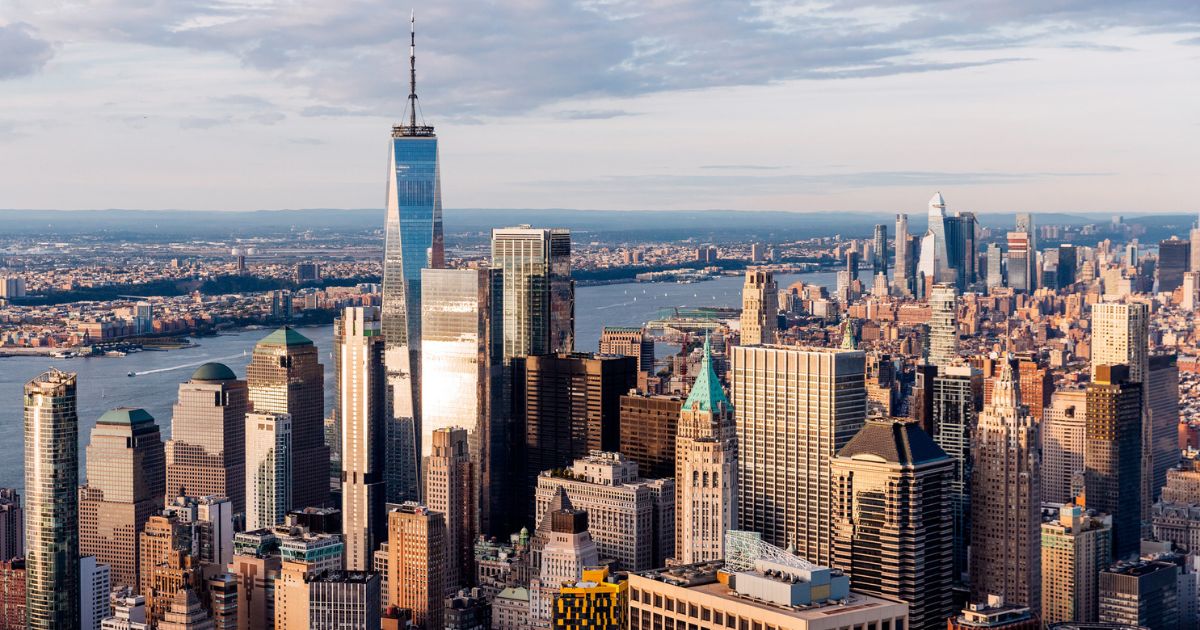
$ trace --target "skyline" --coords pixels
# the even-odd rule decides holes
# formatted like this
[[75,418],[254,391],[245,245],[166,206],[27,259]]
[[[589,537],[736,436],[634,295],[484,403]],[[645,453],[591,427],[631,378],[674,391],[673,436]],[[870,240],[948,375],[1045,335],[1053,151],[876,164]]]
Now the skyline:
[[[986,212],[1187,213],[1185,184],[1200,127],[1192,112],[1200,86],[1189,80],[1200,66],[1200,8],[1180,2],[1090,4],[1043,9],[1038,5],[981,3],[971,19],[948,14],[943,5],[837,2],[814,8],[771,3],[528,3],[500,8],[457,2],[417,7],[417,70],[427,122],[440,126],[448,207],[555,208],[912,212],[935,190],[946,192],[951,207]],[[91,7],[0,0],[0,96],[10,105],[0,124],[0,178],[9,207],[76,209],[96,207],[218,209],[377,207],[382,134],[404,115],[408,6],[366,2],[346,7],[227,3],[158,6],[131,11],[118,0]],[[72,187],[60,185],[64,168],[74,173]]]

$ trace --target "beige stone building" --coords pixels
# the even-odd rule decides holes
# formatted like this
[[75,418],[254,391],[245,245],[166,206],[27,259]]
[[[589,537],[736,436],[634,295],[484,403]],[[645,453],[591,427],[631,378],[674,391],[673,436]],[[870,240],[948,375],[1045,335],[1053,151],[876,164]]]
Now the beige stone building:
[[206,363],[196,370],[190,380],[180,385],[178,399],[173,408],[171,438],[166,444],[166,485],[169,496],[224,496],[230,499],[235,513],[245,512],[245,415],[251,408],[245,381],[239,380],[231,369],[220,363]]
[[771,271],[751,269],[746,273],[742,296],[743,300],[740,339],[742,345],[757,345],[775,343],[778,330],[778,290]]
[[446,594],[447,540],[444,514],[414,503],[406,503],[388,511],[388,605],[412,610],[412,623],[431,628],[442,627],[443,600]]
[[1098,621],[1099,572],[1111,563],[1111,518],[1106,515],[1095,515],[1072,503],[1061,506],[1057,519],[1041,524],[1042,602],[1042,620],[1045,625],[1070,621],[1091,622]]

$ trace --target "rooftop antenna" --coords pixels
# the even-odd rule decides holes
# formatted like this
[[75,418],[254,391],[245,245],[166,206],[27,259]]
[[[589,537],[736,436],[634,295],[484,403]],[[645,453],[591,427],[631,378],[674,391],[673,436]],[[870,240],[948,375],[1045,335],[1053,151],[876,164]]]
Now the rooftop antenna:
[[410,93],[409,97],[411,111],[410,112],[410,126],[415,130],[417,125],[416,116],[417,101],[416,86],[415,53],[415,9],[412,9],[410,17]]

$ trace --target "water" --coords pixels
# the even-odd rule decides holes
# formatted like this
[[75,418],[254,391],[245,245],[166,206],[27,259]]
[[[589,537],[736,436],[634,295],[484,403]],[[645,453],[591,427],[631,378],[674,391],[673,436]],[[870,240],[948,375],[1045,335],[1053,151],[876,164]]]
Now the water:
[[[170,435],[171,408],[175,401],[179,383],[186,381],[199,365],[211,361],[223,362],[243,378],[254,344],[271,330],[248,330],[197,339],[198,347],[162,352],[141,352],[118,358],[109,357],[61,359],[46,357],[0,357],[0,435],[10,436],[0,448],[0,487],[23,487],[23,383],[51,366],[78,374],[78,403],[81,481],[86,469],[85,448],[96,420],[106,411],[119,406],[142,407],[156,418],[165,441]],[[579,287],[576,292],[576,348],[586,351],[596,351],[602,326],[638,326],[656,317],[661,309],[679,306],[740,306],[742,277],[722,277],[715,280],[688,284],[662,283],[625,284]],[[318,346],[325,369],[326,414],[333,404],[332,326],[299,328]],[[837,274],[829,272],[806,274],[786,274],[775,277],[782,290],[795,281],[831,286]],[[129,370],[138,373],[133,379],[127,376]]]

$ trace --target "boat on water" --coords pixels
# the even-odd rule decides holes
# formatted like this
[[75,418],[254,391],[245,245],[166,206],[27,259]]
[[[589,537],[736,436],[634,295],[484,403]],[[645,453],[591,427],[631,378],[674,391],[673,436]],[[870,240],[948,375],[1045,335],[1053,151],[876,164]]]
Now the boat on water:
[[132,371],[131,371],[127,373],[128,378],[129,377],[135,377],[136,375],[136,373]]

